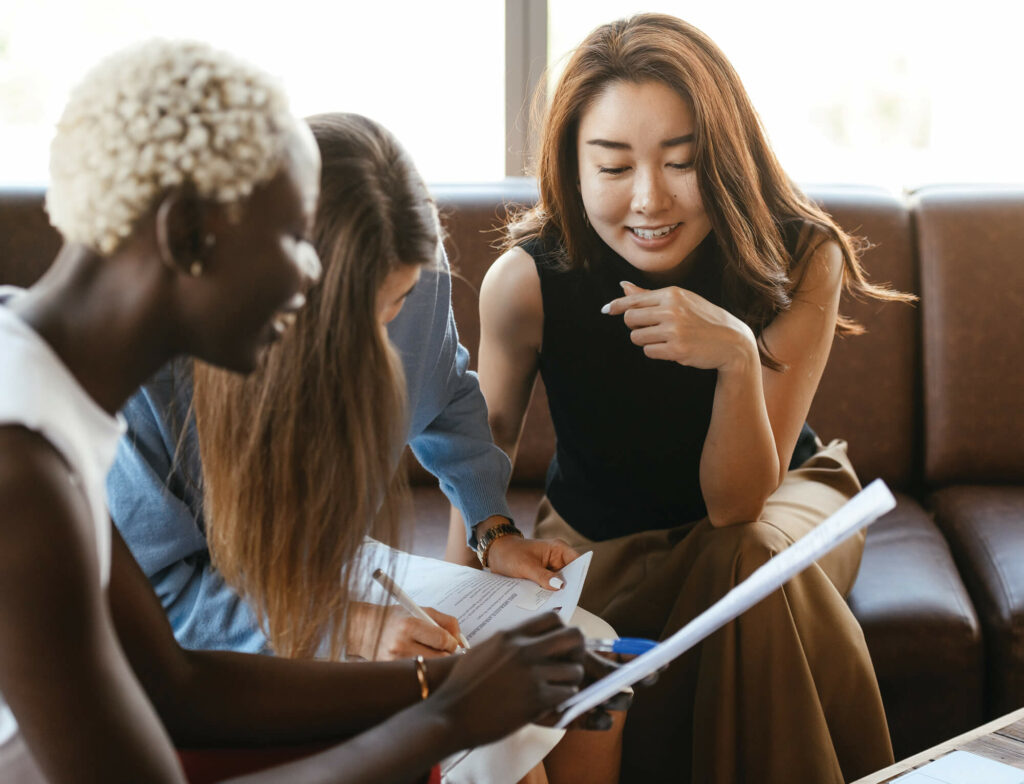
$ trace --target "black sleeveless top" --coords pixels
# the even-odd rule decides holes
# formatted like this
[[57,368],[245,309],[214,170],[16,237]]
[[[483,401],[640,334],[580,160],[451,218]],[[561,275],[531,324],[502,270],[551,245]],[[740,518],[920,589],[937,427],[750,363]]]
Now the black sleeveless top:
[[[623,295],[619,282],[625,280],[645,288],[660,288],[605,244],[586,270],[565,271],[557,262],[555,245],[537,239],[525,241],[521,247],[534,258],[542,289],[544,324],[539,367],[546,389],[556,437],[556,453],[548,469],[546,491],[553,508],[574,528],[592,540],[604,540],[644,530],[673,527],[705,517],[707,513],[699,483],[699,461],[710,422],[717,372],[646,357],[631,341],[622,317],[601,314],[601,306]],[[721,266],[710,235],[682,285],[721,307],[723,298]],[[789,467],[799,466],[816,451],[814,432],[805,423]]]

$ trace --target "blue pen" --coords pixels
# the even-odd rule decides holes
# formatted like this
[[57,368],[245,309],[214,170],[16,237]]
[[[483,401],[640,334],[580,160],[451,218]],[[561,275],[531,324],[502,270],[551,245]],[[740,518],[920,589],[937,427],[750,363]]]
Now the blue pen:
[[589,651],[613,653],[627,655],[639,655],[645,653],[658,645],[656,641],[640,638],[626,638],[613,639],[597,639],[587,638],[586,647]]

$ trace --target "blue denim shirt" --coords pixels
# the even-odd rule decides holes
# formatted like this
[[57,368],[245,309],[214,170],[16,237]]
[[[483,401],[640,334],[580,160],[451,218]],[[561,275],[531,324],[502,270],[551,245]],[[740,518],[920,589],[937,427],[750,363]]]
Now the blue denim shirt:
[[[179,642],[185,647],[269,653],[268,643],[251,608],[223,580],[211,565],[202,518],[201,472],[194,421],[184,422],[192,390],[188,375],[167,366],[130,399],[122,411],[128,426],[107,481],[110,509],[115,524],[156,591]],[[512,518],[504,496],[511,470],[509,458],[493,443],[476,374],[468,369],[469,353],[459,342],[451,304],[450,277],[446,258],[442,270],[425,270],[398,317],[388,327],[388,334],[401,356],[407,381],[410,418],[407,442],[422,465],[439,479],[440,487],[466,521],[468,541],[471,526],[494,514]]]

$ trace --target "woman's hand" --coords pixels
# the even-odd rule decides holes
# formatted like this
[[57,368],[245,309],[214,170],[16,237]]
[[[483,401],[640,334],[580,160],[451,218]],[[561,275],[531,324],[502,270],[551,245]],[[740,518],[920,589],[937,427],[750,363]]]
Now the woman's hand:
[[547,613],[511,629],[498,633],[458,658],[447,677],[431,698],[467,747],[495,741],[527,723],[539,719],[577,692],[584,677],[584,637],[578,629],[564,626],[555,613]]
[[[555,574],[580,555],[565,542],[559,539],[534,539],[517,536],[504,536],[491,543],[487,557],[488,567],[493,573],[505,576],[527,579],[548,590],[559,590],[565,582]],[[508,522],[505,517],[492,517],[476,526],[476,536],[481,538],[492,525]]]
[[[439,624],[441,629],[412,616],[400,606],[392,605],[385,607],[360,602],[353,604],[348,636],[349,642],[348,653],[369,660],[387,661],[414,657],[420,655],[427,659],[453,654],[459,646],[458,636],[460,631],[457,619],[429,607],[422,609]],[[380,629],[382,612],[384,625]],[[380,635],[378,643],[378,628]]]
[[737,364],[749,364],[751,355],[758,356],[754,335],[747,325],[724,309],[691,291],[677,287],[647,290],[623,281],[624,296],[609,302],[604,311],[611,315],[623,315],[625,324],[631,329],[631,341],[642,348],[647,357],[673,361],[695,368],[725,370]]

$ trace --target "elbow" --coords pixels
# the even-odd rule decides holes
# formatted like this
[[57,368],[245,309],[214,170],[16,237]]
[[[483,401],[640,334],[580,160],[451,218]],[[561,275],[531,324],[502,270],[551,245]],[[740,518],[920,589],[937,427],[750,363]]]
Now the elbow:
[[761,519],[764,506],[763,500],[761,503],[748,503],[714,507],[708,504],[708,519],[711,525],[716,528],[721,528],[739,524],[753,522]]
[[723,527],[756,521],[762,519],[764,507],[768,499],[777,489],[781,482],[778,474],[772,466],[767,468],[760,480],[752,476],[744,482],[742,486],[734,485],[716,494],[705,494],[705,500],[708,519],[713,527]]

